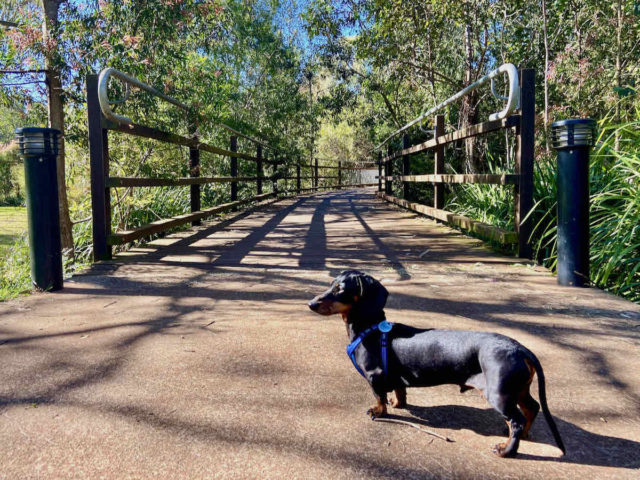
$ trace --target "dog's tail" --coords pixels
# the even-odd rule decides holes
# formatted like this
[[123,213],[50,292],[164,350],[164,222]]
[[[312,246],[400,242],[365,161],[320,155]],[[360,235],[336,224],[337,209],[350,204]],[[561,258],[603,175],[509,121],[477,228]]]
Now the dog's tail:
[[545,376],[541,364],[533,353],[529,351],[529,356],[528,360],[530,360],[538,376],[539,396],[542,411],[557,445],[564,454],[566,454],[566,450],[555,422],[548,408],[546,397]]

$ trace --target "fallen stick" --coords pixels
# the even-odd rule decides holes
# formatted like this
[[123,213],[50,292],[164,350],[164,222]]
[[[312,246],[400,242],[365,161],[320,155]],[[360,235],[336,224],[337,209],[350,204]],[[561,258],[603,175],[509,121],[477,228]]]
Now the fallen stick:
[[420,426],[408,421],[397,419],[387,418],[383,418],[379,417],[374,419],[374,421],[383,422],[402,424],[415,428],[425,433],[448,442],[453,442],[455,441],[447,437],[439,434],[433,431]]

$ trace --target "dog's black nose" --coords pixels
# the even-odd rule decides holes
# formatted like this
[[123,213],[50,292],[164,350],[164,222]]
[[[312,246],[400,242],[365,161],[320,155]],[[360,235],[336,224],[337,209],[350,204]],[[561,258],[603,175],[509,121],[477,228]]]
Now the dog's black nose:
[[309,308],[313,311],[317,311],[320,305],[320,303],[315,301],[312,301],[308,303]]

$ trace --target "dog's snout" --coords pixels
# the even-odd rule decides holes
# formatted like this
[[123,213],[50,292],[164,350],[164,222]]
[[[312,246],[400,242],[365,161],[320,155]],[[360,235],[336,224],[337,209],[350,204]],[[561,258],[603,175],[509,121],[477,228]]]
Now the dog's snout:
[[320,302],[314,301],[312,301],[308,303],[309,308],[313,311],[317,311],[320,305]]

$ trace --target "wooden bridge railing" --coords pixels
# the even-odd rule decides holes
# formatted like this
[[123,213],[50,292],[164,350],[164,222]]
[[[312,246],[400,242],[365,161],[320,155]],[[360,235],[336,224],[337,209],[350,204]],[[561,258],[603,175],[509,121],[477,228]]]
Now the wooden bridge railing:
[[[268,160],[263,154],[263,143],[245,135],[248,140],[255,144],[256,156],[238,152],[237,132],[230,137],[229,150],[201,142],[197,136],[184,136],[133,123],[124,124],[111,120],[105,116],[100,106],[98,76],[90,74],[87,78],[87,100],[91,178],[94,261],[112,258],[112,247],[154,235],[185,224],[198,225],[202,219],[274,197],[279,197],[326,189],[363,186],[369,186],[361,184],[343,185],[342,180],[343,171],[360,170],[360,167],[343,166],[340,161],[336,166],[318,165],[317,158],[314,165],[304,165],[299,162],[293,163],[281,154],[272,153],[273,160]],[[189,178],[147,178],[110,176],[109,164],[109,130],[189,148]],[[190,186],[190,212],[173,217],[159,220],[123,231],[112,232],[111,188],[134,187]],[[231,176],[200,177],[200,155],[202,151],[217,154],[230,159]],[[201,185],[227,182],[230,186],[230,202],[203,209],[201,205]],[[256,194],[250,198],[238,200],[238,182],[256,182]],[[256,163],[256,176],[238,176],[238,159]],[[273,167],[273,175],[265,178],[262,167],[265,163]],[[337,169],[337,175],[318,175],[319,169]],[[263,193],[263,181],[272,182],[272,192]],[[304,179],[312,180],[313,187],[303,188]],[[295,188],[288,188],[288,180],[296,180]],[[302,169],[309,169],[310,175],[302,175]],[[329,180],[328,184],[320,186],[319,180]],[[279,189],[278,181],[284,181],[284,189]],[[285,168],[285,172],[278,172],[279,166]],[[289,171],[295,166],[295,176]]]
[[[517,244],[519,257],[530,258],[532,253],[529,241],[532,229],[530,224],[522,220],[533,206],[534,117],[534,71],[530,69],[520,71],[520,115],[511,115],[504,119],[488,121],[449,133],[444,132],[444,115],[437,115],[434,120],[435,130],[434,138],[425,142],[410,146],[406,134],[403,139],[403,149],[394,153],[389,150],[386,157],[379,156],[378,196],[388,201],[447,223],[475,233],[485,238],[505,244]],[[514,129],[516,140],[515,172],[499,174],[444,174],[444,161],[445,147],[461,140],[505,129]],[[448,184],[470,184],[468,183],[493,184],[514,187],[514,219],[515,231],[508,231],[444,210],[444,194],[443,185]],[[407,187],[410,182],[426,182],[434,184],[434,199],[432,207],[407,200]],[[409,159],[411,155],[429,151],[434,152],[434,174],[411,174]],[[403,199],[393,195],[392,186],[393,179],[403,181]],[[393,173],[395,160],[402,160],[402,174]]]

